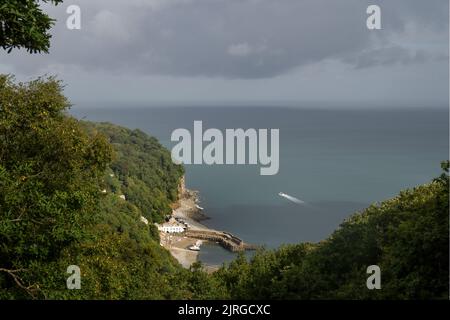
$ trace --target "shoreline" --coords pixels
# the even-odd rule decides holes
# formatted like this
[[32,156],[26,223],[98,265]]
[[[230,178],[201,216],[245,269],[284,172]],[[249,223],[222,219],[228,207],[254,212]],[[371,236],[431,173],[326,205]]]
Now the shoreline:
[[[210,218],[202,212],[202,208],[198,206],[199,200],[199,191],[187,189],[185,185],[185,177],[183,176],[180,181],[178,193],[178,200],[173,204],[172,217],[176,220],[180,220],[187,224],[188,230],[182,233],[166,233],[160,230],[161,245],[168,250],[175,259],[185,268],[189,268],[193,263],[198,261],[199,252],[188,249],[199,240],[206,241],[215,245],[219,245],[232,252],[256,249],[256,246],[250,245],[245,243],[240,239],[227,232],[216,230],[206,226],[201,222]],[[216,265],[210,265],[203,263],[204,270],[209,273],[216,271],[221,267]]]
[[[199,202],[199,191],[187,189],[185,185],[185,179],[184,175],[181,179],[178,194],[179,194],[178,199],[174,204],[171,217],[181,219],[188,224],[190,230],[208,232],[214,232],[215,230],[208,227],[200,222],[211,218],[201,212],[201,210],[197,207]],[[197,239],[185,236],[184,234],[170,234],[160,231],[161,245],[168,250],[175,259],[185,268],[189,269],[192,264],[198,261],[199,253],[198,251],[189,250],[188,248],[196,243]],[[203,268],[208,272],[215,272],[220,266],[203,264]]]
[[208,230],[212,230],[200,222],[211,218],[201,212],[201,210],[197,207],[199,202],[198,197],[199,192],[197,191],[184,188],[184,192],[180,195],[175,208],[173,209],[172,216],[175,218],[180,218],[184,220],[191,225],[191,228],[198,229]]

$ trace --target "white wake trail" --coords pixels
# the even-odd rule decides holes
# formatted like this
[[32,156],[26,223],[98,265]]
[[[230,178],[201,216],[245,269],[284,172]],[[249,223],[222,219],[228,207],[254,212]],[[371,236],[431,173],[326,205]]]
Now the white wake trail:
[[306,202],[304,201],[289,195],[281,192],[280,191],[279,196],[280,196],[285,198],[295,203],[300,204],[306,204]]

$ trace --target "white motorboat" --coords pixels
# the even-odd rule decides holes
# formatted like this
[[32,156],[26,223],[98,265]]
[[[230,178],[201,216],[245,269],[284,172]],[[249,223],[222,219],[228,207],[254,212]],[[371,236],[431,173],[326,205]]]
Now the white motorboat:
[[188,247],[189,250],[196,251],[200,251],[200,247],[202,243],[202,241],[201,240],[197,240],[195,244],[191,246]]
[[278,195],[287,199],[295,203],[300,204],[305,204],[305,202],[304,201],[289,195],[282,192],[279,192]]

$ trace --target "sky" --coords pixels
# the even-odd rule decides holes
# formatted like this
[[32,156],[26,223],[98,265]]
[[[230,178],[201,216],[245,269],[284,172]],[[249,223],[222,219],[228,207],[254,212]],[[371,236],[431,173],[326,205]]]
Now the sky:
[[[22,50],[0,53],[0,73],[12,73],[20,80],[27,80],[44,74],[55,75],[64,82],[66,95],[77,106],[140,105],[144,106],[171,105],[272,105],[348,107],[439,107],[448,105],[449,89],[449,0],[177,0],[73,0],[57,6],[44,5],[47,12],[58,21],[53,28],[50,53],[31,55]],[[367,7],[374,4],[381,7],[381,30],[369,30],[366,25]],[[81,30],[70,30],[66,27],[67,7],[74,4],[81,8]]]

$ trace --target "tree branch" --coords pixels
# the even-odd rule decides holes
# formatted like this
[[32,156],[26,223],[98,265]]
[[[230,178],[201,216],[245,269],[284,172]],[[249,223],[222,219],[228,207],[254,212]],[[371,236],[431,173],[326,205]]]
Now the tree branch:
[[25,291],[34,299],[36,298],[36,292],[40,289],[36,286],[38,285],[33,285],[27,286],[23,284],[23,280],[16,274],[23,271],[26,271],[26,269],[18,269],[14,270],[2,268],[0,268],[0,272],[4,272],[10,275],[18,286]]

